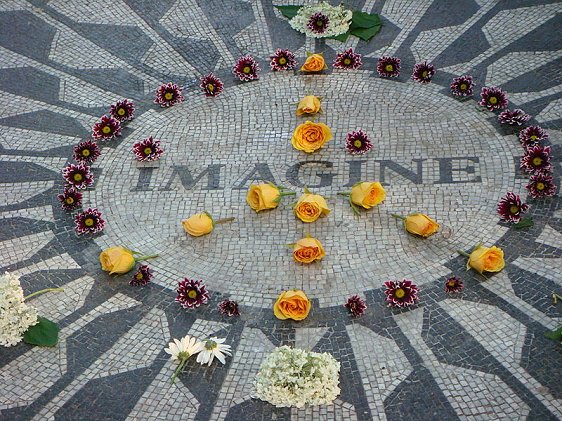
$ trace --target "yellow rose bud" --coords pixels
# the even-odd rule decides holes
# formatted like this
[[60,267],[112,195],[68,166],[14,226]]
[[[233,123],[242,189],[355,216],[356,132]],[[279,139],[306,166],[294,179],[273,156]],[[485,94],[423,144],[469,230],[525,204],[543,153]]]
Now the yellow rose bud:
[[131,250],[117,246],[119,247],[111,247],[106,249],[100,253],[99,258],[101,264],[102,270],[109,272],[111,274],[123,274],[129,272],[135,265],[135,259]]
[[307,120],[305,123],[299,125],[294,131],[292,138],[292,144],[295,149],[303,151],[307,153],[311,153],[323,147],[325,143],[332,139],[333,135],[329,127],[322,123],[315,123]]
[[297,241],[293,248],[293,256],[295,261],[302,263],[311,263],[317,260],[321,260],[325,256],[325,252],[323,247],[320,241],[315,238],[310,237],[306,237]]
[[278,319],[285,320],[285,319],[302,320],[308,316],[311,308],[311,302],[303,291],[299,290],[283,291],[273,306],[274,314]]
[[480,273],[487,272],[500,272],[505,266],[503,249],[495,246],[489,247],[479,246],[473,250],[469,257],[467,264],[467,271],[471,267]]
[[326,64],[325,65],[325,60],[322,54],[312,54],[308,56],[300,70],[306,72],[319,72],[328,68]]
[[296,114],[298,116],[305,114],[313,115],[321,111],[321,103],[319,98],[315,96],[310,95],[305,97],[301,99],[297,107]]
[[351,202],[366,209],[368,209],[381,203],[386,197],[386,192],[380,182],[362,182],[353,186],[351,190]]
[[279,189],[274,185],[267,183],[255,185],[254,184],[250,185],[246,198],[247,202],[251,208],[257,212],[268,209],[272,209],[277,207],[281,196]]
[[182,221],[182,225],[185,231],[189,234],[196,237],[202,236],[209,233],[213,230],[213,221],[210,216],[206,213],[200,213],[192,216]]
[[410,215],[405,218],[404,223],[405,228],[409,233],[417,235],[426,238],[434,234],[439,230],[440,226],[437,222],[428,216],[424,214],[419,213]]
[[325,199],[319,195],[308,193],[304,193],[299,199],[293,209],[296,216],[303,222],[314,222],[320,217],[327,216],[330,212]]

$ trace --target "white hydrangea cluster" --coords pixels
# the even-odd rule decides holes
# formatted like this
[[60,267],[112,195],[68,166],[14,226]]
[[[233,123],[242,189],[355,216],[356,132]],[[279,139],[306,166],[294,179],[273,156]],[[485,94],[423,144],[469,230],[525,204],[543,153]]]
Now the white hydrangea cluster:
[[262,364],[254,382],[256,397],[279,407],[287,407],[294,406],[300,408],[306,404],[315,405],[329,404],[340,394],[339,377],[340,363],[331,355],[327,353],[319,353],[283,346],[273,351]]
[[0,277],[0,345],[7,347],[13,346],[20,342],[28,328],[38,323],[37,312],[35,308],[27,306],[24,302],[24,297],[20,282],[18,277],[7,272]]
[[[324,1],[320,3],[301,7],[296,15],[289,22],[290,26],[294,29],[305,34],[307,37],[321,38],[340,35],[348,31],[352,18],[353,14],[351,10],[344,9],[343,5],[333,6]],[[308,26],[311,16],[317,13],[321,13],[328,17],[329,23],[323,33],[317,33],[311,30]]]

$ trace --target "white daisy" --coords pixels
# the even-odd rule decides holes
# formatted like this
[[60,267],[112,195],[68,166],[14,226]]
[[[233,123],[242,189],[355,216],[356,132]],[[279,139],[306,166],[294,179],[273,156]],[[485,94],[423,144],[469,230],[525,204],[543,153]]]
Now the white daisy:
[[231,356],[231,346],[223,344],[227,338],[219,338],[213,337],[208,339],[204,343],[204,347],[202,351],[198,354],[197,358],[197,362],[203,365],[207,363],[209,367],[215,357],[223,364],[226,362],[225,355]]
[[171,355],[171,360],[180,362],[172,377],[171,381],[174,382],[177,376],[183,369],[188,359],[193,355],[200,353],[204,348],[204,344],[193,337],[187,335],[180,340],[174,338],[173,341],[169,343],[169,348],[164,349],[165,352]]

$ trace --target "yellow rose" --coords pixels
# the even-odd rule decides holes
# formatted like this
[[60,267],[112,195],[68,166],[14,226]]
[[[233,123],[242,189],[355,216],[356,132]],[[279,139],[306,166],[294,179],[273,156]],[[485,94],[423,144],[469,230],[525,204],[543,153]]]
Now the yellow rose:
[[297,241],[293,248],[293,256],[295,261],[302,263],[311,263],[317,260],[321,260],[325,256],[325,252],[323,247],[319,240],[315,238],[310,237],[306,237]]
[[296,216],[303,222],[315,222],[319,217],[328,215],[330,212],[325,199],[319,195],[308,193],[304,193],[299,199],[293,209]]
[[321,112],[321,105],[320,98],[312,95],[308,95],[310,96],[306,96],[300,100],[296,111],[296,115],[299,116],[306,114],[312,115]]
[[386,192],[380,182],[362,182],[353,186],[351,190],[351,202],[366,209],[368,209],[381,203],[386,197]]
[[434,234],[439,230],[440,226],[437,222],[428,216],[424,214],[419,213],[410,215],[405,218],[404,223],[405,228],[409,233],[417,235],[426,238]]
[[132,251],[122,247],[116,246],[118,247],[111,247],[106,249],[100,253],[99,258],[101,264],[102,270],[109,272],[111,274],[123,274],[129,272],[134,267],[136,262]]
[[495,246],[490,247],[478,246],[472,252],[467,263],[467,271],[471,267],[482,274],[484,271],[489,272],[500,272],[505,266],[503,249]]
[[306,72],[319,72],[328,68],[325,62],[324,58],[322,54],[310,54],[303,65],[300,70]]
[[295,149],[303,151],[307,153],[311,153],[323,147],[325,143],[332,139],[333,135],[329,127],[322,123],[316,123],[309,121],[304,122],[295,128],[292,138],[292,144]]
[[251,208],[257,212],[268,209],[272,209],[277,207],[281,196],[279,189],[275,186],[269,183],[262,183],[264,184],[253,185],[255,184],[250,185],[246,198],[247,202]]
[[285,319],[302,320],[308,316],[311,308],[311,302],[302,290],[292,290],[290,291],[285,291],[280,294],[274,305],[274,314],[278,319],[285,320]]
[[182,225],[185,231],[189,234],[196,237],[202,236],[211,232],[214,227],[212,218],[206,213],[200,213],[192,216],[182,221]]

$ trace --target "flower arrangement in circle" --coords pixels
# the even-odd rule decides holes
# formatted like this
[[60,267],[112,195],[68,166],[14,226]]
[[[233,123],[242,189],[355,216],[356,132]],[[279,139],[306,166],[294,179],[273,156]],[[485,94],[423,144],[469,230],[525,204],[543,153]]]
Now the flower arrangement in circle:
[[366,302],[358,295],[354,295],[349,297],[344,305],[344,306],[349,312],[353,317],[358,317],[364,314],[367,308]]
[[183,102],[185,98],[182,93],[182,89],[177,85],[171,82],[159,86],[156,91],[155,96],[154,102],[162,107],[169,107]]
[[483,87],[481,90],[481,99],[479,105],[485,107],[490,111],[498,110],[507,108],[508,104],[508,100],[507,93],[501,89],[497,87]]
[[308,153],[312,153],[320,149],[333,138],[333,134],[330,128],[325,123],[317,123],[307,120],[306,122],[299,125],[294,130],[291,141],[293,147],[298,150]]
[[206,97],[213,97],[217,96],[222,93],[224,89],[224,85],[222,81],[212,73],[208,74],[200,79],[200,83],[199,85]]
[[76,215],[74,219],[75,223],[75,230],[78,235],[87,234],[95,234],[101,232],[105,226],[105,222],[100,211],[95,208],[89,208],[84,211]]
[[368,135],[365,131],[361,130],[352,131],[347,134],[345,142],[345,147],[346,151],[352,155],[362,155],[367,153],[374,147]]
[[94,182],[94,177],[90,169],[90,167],[82,163],[76,164],[70,164],[65,167],[62,172],[63,177],[66,181],[76,189],[85,189],[92,186]]
[[539,126],[530,126],[524,129],[519,132],[519,139],[521,143],[526,149],[530,147],[536,146],[540,144],[540,142],[546,141],[549,137],[548,133],[543,129]]
[[387,302],[389,307],[402,308],[409,307],[417,303],[418,300],[419,288],[410,280],[405,279],[401,281],[397,281],[389,280],[384,283],[385,289],[384,293],[386,297],[385,301]]
[[121,135],[121,130],[122,130],[120,121],[110,116],[102,116],[100,120],[96,123],[94,125],[92,129],[92,137],[96,140],[105,141],[113,139],[113,138]]
[[317,239],[307,235],[307,236],[299,240],[292,245],[293,249],[293,259],[297,262],[305,264],[309,264],[318,261],[322,260],[325,256],[325,251],[323,246],[321,242]]
[[530,120],[531,116],[520,109],[514,109],[513,111],[507,110],[502,112],[498,115],[498,119],[499,123],[511,126],[520,126]]
[[161,143],[160,140],[156,140],[151,136],[138,142],[133,145],[132,150],[135,156],[137,161],[148,162],[157,160],[163,155],[164,151],[161,147]]
[[440,228],[440,224],[433,219],[427,215],[422,213],[415,213],[405,217],[396,214],[392,214],[393,217],[403,220],[405,230],[409,233],[423,238],[426,238],[438,232]]
[[538,174],[548,174],[552,172],[551,155],[551,149],[549,145],[544,147],[537,145],[538,146],[529,147],[520,161],[520,168],[527,173],[535,175]]
[[313,73],[317,73],[327,69],[328,67],[326,63],[322,53],[318,53],[314,54],[307,52],[307,57],[303,65],[301,66],[300,71],[304,72]]
[[425,61],[424,62],[416,64],[414,67],[412,75],[412,80],[413,80],[419,83],[424,84],[430,83],[435,73],[435,66]]
[[352,186],[351,192],[341,192],[337,194],[349,197],[349,204],[356,215],[361,215],[357,207],[358,206],[367,210],[382,203],[386,198],[386,191],[380,182],[365,182],[361,181]]
[[507,192],[505,196],[500,200],[497,207],[497,211],[500,217],[503,221],[517,223],[520,221],[523,216],[523,214],[527,212],[530,206],[522,202],[520,196],[512,192]]
[[351,11],[343,8],[343,6],[332,6],[326,2],[322,2],[306,6],[299,7],[297,14],[289,21],[290,26],[294,29],[310,37],[317,38],[323,38],[333,36],[337,36],[346,33],[349,29],[351,21],[353,16]]
[[95,162],[101,153],[100,148],[97,143],[91,140],[88,140],[81,142],[73,148],[74,154],[74,160],[83,164],[90,165]]
[[259,74],[257,73],[261,70],[257,61],[250,55],[246,55],[239,58],[232,68],[232,73],[239,78],[240,81],[250,81],[259,79]]
[[455,276],[451,277],[446,280],[444,288],[445,292],[450,293],[457,293],[461,292],[464,288],[464,285],[462,281],[459,277]]
[[282,320],[291,319],[297,321],[303,320],[308,316],[312,306],[312,304],[303,290],[290,290],[288,291],[283,291],[278,297],[273,307],[275,317]]
[[472,76],[468,75],[462,75],[464,76],[455,77],[452,82],[450,86],[451,92],[454,96],[459,97],[467,97],[473,95],[474,84]]
[[305,188],[305,192],[300,197],[294,206],[293,210],[297,218],[304,222],[309,223],[313,222],[320,218],[328,215],[331,211],[327,204],[326,200],[323,196],[311,193],[309,190]]
[[557,187],[551,175],[543,174],[537,174],[530,177],[530,181],[527,185],[526,188],[531,196],[531,197],[536,198],[542,198],[554,196],[556,193]]
[[134,118],[135,108],[134,103],[128,99],[124,99],[115,103],[111,105],[109,113],[113,118],[121,122],[129,121]]
[[378,59],[377,67],[377,71],[380,77],[388,77],[386,78],[394,77],[398,77],[400,73],[400,68],[401,62],[400,58],[396,57],[387,56],[383,56]]
[[294,53],[288,49],[284,49],[278,48],[270,57],[270,67],[272,71],[276,71],[291,70],[297,66],[297,62]]
[[65,186],[63,192],[57,196],[58,200],[61,202],[61,206],[63,210],[67,211],[71,211],[81,206],[82,200],[83,195],[76,188],[72,186]]
[[305,115],[309,116],[314,115],[318,113],[322,113],[321,98],[317,97],[313,95],[307,95],[300,100],[297,106],[296,115],[299,116]]
[[208,303],[209,298],[209,294],[202,280],[195,280],[184,278],[184,280],[180,281],[176,290],[177,294],[175,301],[179,303],[183,308],[190,309],[198,308],[200,306]]
[[132,286],[146,286],[150,282],[153,277],[153,273],[151,269],[148,265],[141,265],[128,283]]
[[[115,246],[104,249],[100,254],[99,259],[102,270],[107,272],[111,275],[115,274],[120,275],[127,273],[133,269],[137,262],[158,257],[158,255],[143,255],[140,253],[121,246]],[[148,278],[149,281],[151,277],[151,272],[146,270],[146,267],[143,273],[143,279]]]
[[218,305],[219,312],[223,315],[230,317],[233,317],[240,316],[240,312],[238,303],[236,301],[228,299],[224,299],[226,300],[221,301]]
[[349,49],[337,54],[333,63],[333,67],[337,69],[341,69],[352,70],[358,69],[362,64],[362,55],[354,52],[353,48],[349,48]]

